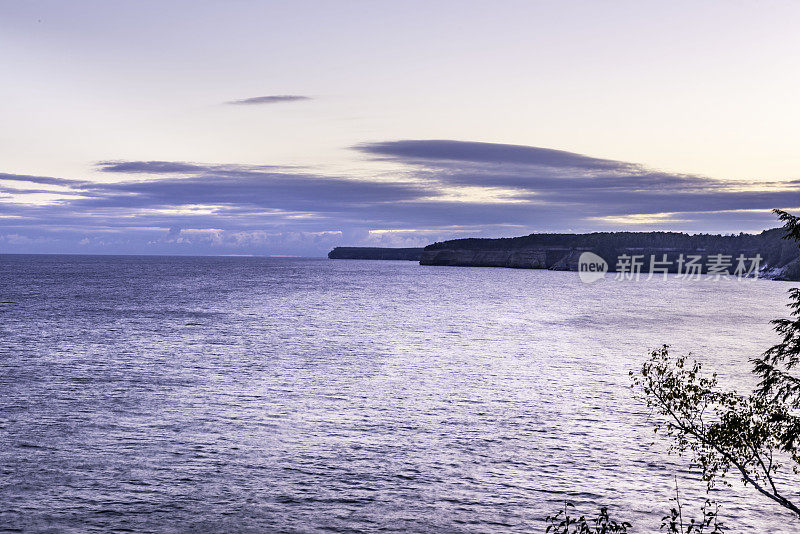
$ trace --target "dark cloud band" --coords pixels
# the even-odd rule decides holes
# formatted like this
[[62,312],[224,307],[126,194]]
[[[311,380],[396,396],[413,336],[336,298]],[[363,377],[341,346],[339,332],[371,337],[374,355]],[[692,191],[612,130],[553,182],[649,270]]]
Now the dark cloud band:
[[[364,230],[416,230],[418,239],[430,241],[455,237],[520,235],[536,231],[587,231],[609,229],[716,231],[759,230],[774,224],[769,209],[800,207],[800,182],[743,183],[700,176],[659,172],[640,165],[544,148],[444,140],[405,140],[358,145],[356,150],[373,158],[394,161],[410,179],[392,182],[346,178],[280,167],[161,161],[107,161],[97,164],[100,170],[131,178],[125,182],[105,183],[0,173],[0,179],[16,183],[0,189],[0,236],[13,234],[16,243],[52,243],[108,231],[120,237],[114,247],[96,250],[119,252],[141,252],[149,250],[143,243],[160,243],[158,251],[166,253],[181,229],[214,229],[214,239],[192,252],[215,252],[222,242],[241,252],[264,253],[242,235],[287,235],[281,253],[321,254],[334,244],[358,245],[364,243],[331,241],[331,235],[364,236]],[[50,185],[68,189],[58,201],[38,205],[10,200],[16,194],[45,193]],[[462,191],[468,200],[453,200],[452,191]],[[12,241],[0,239],[0,252]],[[318,237],[297,241],[297,234]],[[163,239],[152,235],[162,231]]]

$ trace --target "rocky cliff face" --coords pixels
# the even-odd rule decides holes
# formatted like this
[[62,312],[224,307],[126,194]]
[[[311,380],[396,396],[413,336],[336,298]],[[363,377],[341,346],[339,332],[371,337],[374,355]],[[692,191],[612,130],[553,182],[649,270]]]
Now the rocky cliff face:
[[420,260],[421,265],[477,266],[484,267],[499,267],[560,270],[569,270],[570,259],[574,256],[574,263],[577,270],[577,258],[579,253],[575,254],[573,250],[562,248],[539,248],[524,250],[491,250],[469,249],[449,249],[423,250]]

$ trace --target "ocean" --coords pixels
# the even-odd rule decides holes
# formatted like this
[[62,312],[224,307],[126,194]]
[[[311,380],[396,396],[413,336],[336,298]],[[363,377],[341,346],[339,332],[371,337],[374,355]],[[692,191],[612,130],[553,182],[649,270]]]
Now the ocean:
[[[544,532],[543,518],[569,500],[586,515],[607,504],[612,516],[634,523],[635,532],[654,532],[672,505],[676,477],[686,513],[696,512],[706,493],[687,459],[666,454],[667,438],[653,433],[654,418],[631,391],[629,372],[640,367],[650,349],[669,343],[675,352],[692,352],[727,385],[744,391],[753,385],[748,360],[778,341],[768,321],[786,315],[790,283],[770,281],[605,280],[587,286],[572,272],[479,268],[423,267],[411,262],[229,257],[37,256],[6,255],[0,263],[0,531],[67,532]],[[794,532],[783,524],[790,516],[731,477],[734,486],[713,492],[731,532]]]

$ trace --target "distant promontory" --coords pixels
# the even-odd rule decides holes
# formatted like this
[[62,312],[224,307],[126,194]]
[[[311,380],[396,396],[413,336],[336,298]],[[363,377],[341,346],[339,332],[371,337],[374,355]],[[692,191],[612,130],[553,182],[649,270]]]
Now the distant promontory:
[[421,248],[390,248],[368,247],[337,247],[328,253],[328,258],[333,259],[379,260],[397,260],[420,261],[423,249]]

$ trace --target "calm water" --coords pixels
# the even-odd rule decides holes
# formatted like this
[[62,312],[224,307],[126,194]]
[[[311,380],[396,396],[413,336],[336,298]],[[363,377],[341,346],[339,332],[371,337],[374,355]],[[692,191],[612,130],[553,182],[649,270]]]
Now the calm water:
[[[775,341],[767,321],[782,314],[789,284],[776,282],[603,282],[586,287],[574,273],[522,270],[424,267],[408,262],[195,258],[0,256],[0,529],[63,532],[247,532],[404,531],[427,532],[542,532],[542,518],[568,498],[588,513],[604,502],[643,532],[655,531],[669,507],[675,473],[690,506],[696,480],[679,458],[667,457],[641,405],[632,398],[627,374],[644,360],[647,349],[666,342],[681,350],[691,350],[722,373],[725,382],[747,385],[748,360]],[[780,532],[781,511],[751,491],[734,489],[717,492],[729,524],[741,532]]]

